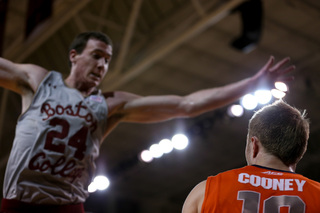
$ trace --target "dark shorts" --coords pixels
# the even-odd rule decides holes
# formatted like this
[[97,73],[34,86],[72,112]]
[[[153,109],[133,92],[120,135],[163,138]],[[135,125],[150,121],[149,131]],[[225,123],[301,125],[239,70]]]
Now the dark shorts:
[[84,208],[82,203],[78,204],[62,205],[40,205],[27,203],[16,200],[2,199],[2,201],[0,213],[85,213]]

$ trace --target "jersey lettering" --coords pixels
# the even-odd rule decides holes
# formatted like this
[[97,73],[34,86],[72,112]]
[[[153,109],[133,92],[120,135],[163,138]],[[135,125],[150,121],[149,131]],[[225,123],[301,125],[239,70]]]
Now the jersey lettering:
[[306,182],[305,180],[294,179],[274,178],[270,178],[262,177],[255,175],[250,175],[246,173],[240,173],[238,177],[238,182],[245,184],[249,184],[256,187],[262,186],[265,189],[269,189],[283,191],[292,191],[296,189],[296,190],[301,192],[303,191],[303,187]]
[[69,116],[73,116],[81,118],[85,120],[90,126],[90,131],[93,132],[97,127],[97,121],[95,120],[93,115],[87,110],[87,106],[83,105],[82,100],[73,107],[70,105],[66,106],[58,105],[55,107],[51,106],[50,103],[43,103],[41,108],[41,112],[45,114],[47,116],[41,120],[47,120],[57,114],[57,115],[61,115],[65,114]]
[[77,177],[81,177],[83,172],[84,168],[75,168],[76,164],[75,160],[72,159],[67,161],[65,157],[63,156],[59,157],[56,161],[52,162],[52,159],[47,159],[47,155],[43,152],[41,152],[32,157],[29,163],[29,169],[32,170],[37,170],[42,172],[47,171],[48,171],[53,175],[59,175],[62,177],[66,177],[70,178],[70,182],[73,182]]

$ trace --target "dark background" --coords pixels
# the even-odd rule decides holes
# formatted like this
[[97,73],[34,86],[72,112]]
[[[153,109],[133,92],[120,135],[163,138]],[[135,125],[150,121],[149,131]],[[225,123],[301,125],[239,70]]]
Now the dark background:
[[[320,59],[320,2],[316,0],[264,0],[260,9],[258,1],[252,1],[252,7],[246,10],[241,1],[205,0],[58,0],[50,1],[0,0],[1,20],[0,50],[2,56],[15,62],[39,64],[50,70],[58,70],[65,76],[69,73],[68,58],[68,47],[74,36],[83,31],[98,30],[107,33],[114,41],[114,55],[109,72],[102,87],[103,91],[117,89],[144,95],[157,95],[170,94],[185,95],[200,89],[224,85],[253,75],[267,60],[271,54],[279,60],[289,55],[297,68],[294,72],[295,81],[289,84],[290,89],[284,100],[299,108],[308,110],[308,116],[311,120],[311,131],[308,150],[305,157],[298,166],[297,172],[320,182],[319,158],[320,150],[319,75]],[[227,115],[227,107],[194,118],[180,119],[154,124],[121,124],[106,140],[101,148],[101,153],[97,163],[97,173],[107,175],[112,183],[106,191],[93,193],[86,203],[86,211],[91,212],[109,212],[113,213],[134,212],[171,213],[180,211],[185,198],[194,185],[211,175],[245,165],[244,151],[247,127],[247,123],[253,112],[248,110],[241,118],[232,118]],[[6,90],[0,89],[0,181],[2,186],[5,167],[12,143],[16,121],[20,113],[21,103],[19,96]],[[183,151],[174,151],[148,164],[141,163],[137,157],[141,151],[164,138],[170,138],[176,133],[185,133],[189,138],[189,147]],[[230,44],[241,35],[251,35],[248,44],[253,43],[255,48],[250,51],[244,52],[246,44],[237,41],[238,49]],[[248,41],[246,36],[239,41]]]

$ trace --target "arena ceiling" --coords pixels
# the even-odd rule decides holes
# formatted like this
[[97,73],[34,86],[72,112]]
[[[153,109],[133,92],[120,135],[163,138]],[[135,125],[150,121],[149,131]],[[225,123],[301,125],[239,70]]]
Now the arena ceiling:
[[[320,127],[319,99],[320,95],[320,2],[316,0],[262,0],[262,23],[254,35],[259,41],[250,49],[237,49],[230,44],[241,35],[243,28],[240,7],[245,1],[241,0],[58,0],[47,1],[42,11],[44,21],[40,22],[36,15],[37,11],[30,12],[27,0],[1,0],[2,7],[7,1],[7,9],[1,9],[2,14],[1,37],[1,53],[3,57],[18,63],[34,63],[51,70],[58,70],[66,77],[69,71],[68,58],[68,46],[76,34],[85,31],[97,30],[108,34],[114,42],[114,54],[109,72],[102,86],[101,90],[122,90],[144,95],[156,95],[171,94],[184,95],[200,89],[221,86],[253,75],[267,60],[270,55],[274,55],[278,60],[289,55],[297,68],[294,72],[295,80],[289,84],[289,91],[285,99],[289,103],[301,109],[307,109],[311,124],[311,132],[307,154],[298,166],[297,171],[315,180],[320,181]],[[232,118],[226,114],[227,106],[194,118],[180,119],[154,124],[120,124],[103,143],[97,165],[98,174],[104,173],[110,178],[111,184],[107,191],[92,193],[85,207],[88,212],[174,213],[180,211],[185,198],[196,183],[220,172],[245,165],[244,151],[247,123],[253,112],[248,110],[241,118]],[[5,167],[12,143],[16,122],[20,112],[21,101],[18,95],[6,90],[0,90],[0,179],[2,184]],[[189,147],[183,151],[174,151],[148,164],[140,162],[137,157],[141,151],[164,138],[170,138],[176,133],[185,133],[189,138]],[[32,8],[37,8],[42,2],[33,0]],[[250,17],[251,22],[259,22],[259,13],[256,18]],[[26,24],[33,13],[34,22]],[[251,8],[251,12],[256,11],[257,8]]]

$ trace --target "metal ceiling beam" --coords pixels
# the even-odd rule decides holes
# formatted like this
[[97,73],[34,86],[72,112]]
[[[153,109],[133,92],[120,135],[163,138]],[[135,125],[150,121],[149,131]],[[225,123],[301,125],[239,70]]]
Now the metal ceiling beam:
[[104,0],[106,1],[103,1],[103,3],[101,7],[101,10],[99,16],[100,17],[97,28],[98,30],[102,31],[102,26],[103,28],[102,22],[103,24],[103,18],[106,13],[107,15],[107,13],[109,9],[110,3],[112,1],[108,0]]
[[86,31],[87,28],[82,20],[79,16],[74,16],[73,18],[74,22],[80,31],[82,32]]
[[139,14],[143,0],[135,0],[134,3],[131,13],[129,17],[128,24],[125,31],[125,34],[122,41],[120,49],[119,54],[117,57],[116,64],[115,62],[114,74],[116,75],[121,72],[125,59],[126,55],[127,55],[131,40],[133,36],[135,27],[136,25]]
[[21,63],[41,45],[48,39],[67,22],[77,14],[82,9],[91,1],[89,0],[83,0],[76,3],[78,4],[73,4],[66,8],[62,11],[60,11],[42,25],[39,26],[31,36],[27,40],[22,42],[22,44],[17,45],[18,47],[13,48],[9,49],[4,52],[4,57],[17,63]]
[[92,21],[96,23],[100,26],[99,30],[101,30],[102,27],[105,27],[115,31],[121,32],[125,31],[125,28],[121,25],[117,23],[112,21],[113,20],[104,19],[106,18],[101,18],[101,16],[96,15],[89,12],[84,11],[83,16],[86,20],[88,20]]
[[191,0],[192,4],[199,15],[199,16],[204,17],[206,15],[206,11],[205,10],[199,1],[200,0],[192,0],[192,2]]
[[178,36],[161,49],[156,50],[150,54],[139,63],[134,66],[130,69],[123,75],[116,81],[112,78],[106,78],[104,83],[102,83],[102,90],[110,90],[118,88],[140,75],[154,63],[164,57],[176,48],[191,38],[207,29],[209,27],[218,22],[227,16],[231,11],[234,8],[245,1],[243,0],[231,0],[209,14],[205,16],[199,21],[194,25],[189,28],[185,32]]

